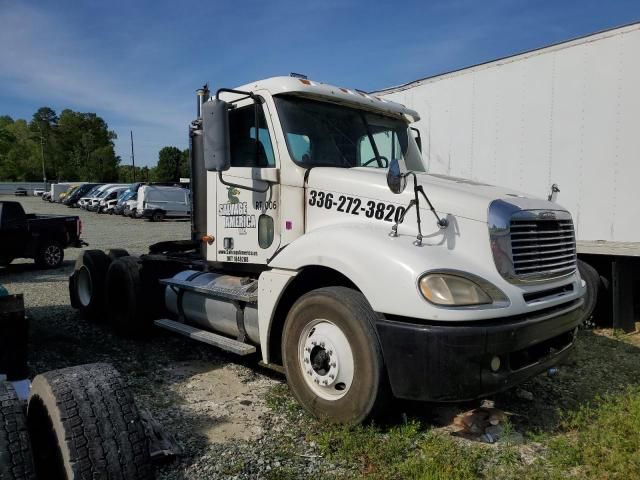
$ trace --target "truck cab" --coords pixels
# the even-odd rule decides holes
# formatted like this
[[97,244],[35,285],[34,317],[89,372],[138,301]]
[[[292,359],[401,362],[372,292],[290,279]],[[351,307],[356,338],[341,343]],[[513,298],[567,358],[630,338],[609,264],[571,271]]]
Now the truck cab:
[[[421,400],[458,400],[474,398],[506,388],[558,361],[572,345],[580,315],[584,287],[577,272],[574,231],[570,214],[559,205],[515,191],[456,178],[429,175],[411,124],[419,120],[417,112],[359,91],[327,85],[302,78],[280,77],[239,87],[236,91],[221,91],[202,106],[203,162],[207,170],[206,202],[207,206],[206,237],[216,239],[205,247],[207,260],[218,267],[258,271],[258,332],[264,363],[283,362],[289,378],[299,378],[300,387],[292,387],[297,397],[344,398],[343,388],[357,377],[346,375],[347,381],[323,375],[329,357],[327,348],[313,346],[334,343],[334,355],[348,328],[318,317],[298,330],[296,353],[287,353],[287,325],[279,308],[291,290],[342,287],[357,293],[373,312],[369,323],[375,333],[367,343],[378,343],[391,390],[398,397]],[[344,348],[345,370],[356,364],[354,347]],[[400,190],[391,188],[393,168],[408,185]],[[284,328],[284,335],[276,343],[271,336]]]
[[[159,282],[166,286],[163,299],[172,318],[155,320],[156,325],[243,355],[259,350],[262,363],[284,371],[294,395],[311,414],[337,422],[357,423],[380,412],[390,396],[413,400],[455,401],[479,398],[511,387],[562,361],[570,353],[582,315],[584,285],[576,269],[575,237],[571,215],[559,205],[515,191],[462,179],[429,174],[421,154],[421,140],[411,125],[420,119],[414,110],[360,91],[293,77],[275,77],[233,89],[199,90],[198,113],[190,128],[192,177],[192,241],[197,243],[201,261]],[[113,285],[122,285],[122,279],[113,277]]]

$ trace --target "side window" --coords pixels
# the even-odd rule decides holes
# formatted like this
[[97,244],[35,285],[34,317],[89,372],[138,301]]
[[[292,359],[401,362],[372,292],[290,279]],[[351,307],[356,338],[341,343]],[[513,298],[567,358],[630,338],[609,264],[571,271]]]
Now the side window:
[[231,110],[229,114],[230,145],[231,153],[231,167],[275,167],[275,157],[263,110],[262,107],[258,109],[258,128],[256,133],[255,108],[252,103],[251,105],[246,106]]
[[311,142],[309,136],[300,134],[291,133],[287,133],[287,141],[293,157],[304,163],[309,163],[311,152]]
[[[401,150],[395,132],[388,130],[384,130],[371,134],[378,150],[379,155],[390,161],[394,158],[402,157]],[[386,168],[386,162],[379,163],[375,161],[371,161],[376,156],[368,135],[365,135],[360,139],[358,153],[358,165],[363,166],[370,161],[366,166],[375,168],[380,167]]]

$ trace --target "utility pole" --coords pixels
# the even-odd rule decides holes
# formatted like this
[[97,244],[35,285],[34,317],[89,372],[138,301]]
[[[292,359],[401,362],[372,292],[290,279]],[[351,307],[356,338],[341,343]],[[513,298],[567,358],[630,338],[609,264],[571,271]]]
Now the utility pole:
[[41,155],[42,166],[43,182],[43,189],[47,190],[46,189],[46,177],[45,164],[44,155],[43,142],[44,144],[42,130],[39,124],[37,122],[35,123],[39,130],[40,135]]
[[133,135],[132,130],[130,130],[131,144],[131,156],[133,171],[133,180],[134,184],[136,180],[135,163],[134,150],[133,139]]

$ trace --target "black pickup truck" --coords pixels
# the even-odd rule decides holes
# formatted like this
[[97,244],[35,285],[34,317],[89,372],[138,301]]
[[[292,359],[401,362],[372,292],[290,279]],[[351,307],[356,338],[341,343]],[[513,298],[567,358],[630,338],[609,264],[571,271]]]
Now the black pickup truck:
[[0,266],[7,266],[14,258],[33,258],[38,266],[45,268],[55,268],[62,264],[64,257],[64,249],[70,247],[80,247],[87,244],[80,239],[82,225],[78,216],[66,216],[26,214],[21,204],[13,201],[0,201]]

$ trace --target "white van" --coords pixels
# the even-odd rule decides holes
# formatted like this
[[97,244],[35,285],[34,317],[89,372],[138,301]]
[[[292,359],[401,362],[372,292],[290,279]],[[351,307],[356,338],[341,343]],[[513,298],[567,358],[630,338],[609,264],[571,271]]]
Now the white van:
[[160,221],[167,217],[179,218],[180,217],[190,217],[191,211],[190,190],[180,187],[158,186],[145,185],[140,187],[138,191],[138,197],[136,211],[136,216],[147,218],[153,221]]

